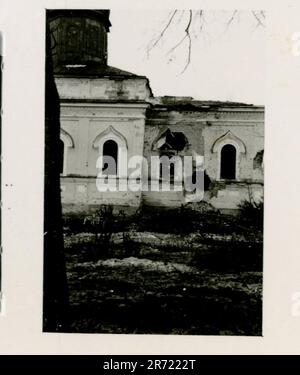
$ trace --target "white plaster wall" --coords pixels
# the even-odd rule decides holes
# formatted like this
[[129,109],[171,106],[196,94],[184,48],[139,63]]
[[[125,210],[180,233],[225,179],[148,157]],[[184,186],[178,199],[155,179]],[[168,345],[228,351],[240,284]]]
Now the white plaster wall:
[[126,79],[100,78],[61,78],[57,77],[55,81],[56,81],[57,88],[61,99],[70,99],[93,100],[111,100],[122,99],[140,101],[148,100],[151,94],[147,83],[147,79],[142,77],[134,77]]
[[238,156],[239,159],[237,171],[238,180],[242,181],[249,180],[257,180],[262,182],[263,178],[262,173],[253,169],[253,160],[257,152],[258,152],[264,149],[264,115],[263,110],[259,112],[237,112],[220,114],[219,120],[211,121],[209,126],[206,126],[203,132],[204,142],[205,148],[204,146],[205,167],[207,172],[211,179],[215,180],[219,180],[219,172],[220,160],[217,152],[212,152],[212,147],[215,141],[229,131],[241,140],[244,144],[246,148],[246,153],[240,153]]
[[111,104],[107,105],[102,103],[89,104],[85,103],[78,104],[64,103],[61,107],[61,127],[65,131],[72,137],[74,144],[74,148],[67,148],[65,177],[61,178],[62,192],[62,200],[63,204],[76,204],[83,205],[107,203],[138,206],[140,202],[141,193],[129,192],[99,192],[96,188],[96,179],[98,172],[96,165],[100,150],[93,147],[93,143],[99,134],[103,133],[111,126],[126,139],[128,150],[128,158],[134,155],[138,155],[142,156],[143,152],[145,121],[145,111],[147,106],[144,104]]

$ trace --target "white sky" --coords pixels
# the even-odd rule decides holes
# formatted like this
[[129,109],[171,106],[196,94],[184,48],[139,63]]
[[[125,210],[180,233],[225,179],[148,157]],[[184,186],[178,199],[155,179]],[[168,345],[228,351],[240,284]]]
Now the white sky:
[[157,11],[112,10],[110,18],[112,25],[109,35],[108,44],[108,61],[110,65],[138,74],[147,76],[155,96],[166,95],[191,96],[196,99],[234,101],[258,104],[264,104],[265,66],[265,28],[261,26],[257,27],[257,21],[251,11],[238,11],[228,29],[227,24],[233,13],[224,11],[205,11],[204,15],[205,19],[202,32],[199,32],[201,24],[197,11],[193,11],[193,21],[191,29],[192,42],[191,63],[183,74],[188,54],[188,42],[187,38],[174,52],[169,51],[182,39],[189,17],[189,11],[178,10],[170,27],[156,47],[152,49],[147,58],[147,47],[151,41],[155,40],[166,24],[173,10]]

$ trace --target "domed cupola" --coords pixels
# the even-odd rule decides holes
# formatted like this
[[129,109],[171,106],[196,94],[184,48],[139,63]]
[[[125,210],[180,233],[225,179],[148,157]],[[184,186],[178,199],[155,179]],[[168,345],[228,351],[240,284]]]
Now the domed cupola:
[[47,17],[50,27],[52,52],[54,72],[56,74],[64,73],[73,68],[86,68],[107,65],[107,34],[111,25],[109,18],[110,10],[67,10],[47,10]]

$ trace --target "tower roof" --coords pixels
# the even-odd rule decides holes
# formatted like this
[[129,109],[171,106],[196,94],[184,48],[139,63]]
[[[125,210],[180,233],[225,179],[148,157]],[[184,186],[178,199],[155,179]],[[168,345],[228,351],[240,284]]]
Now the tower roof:
[[49,22],[49,26],[54,73],[68,73],[68,66],[86,66],[90,72],[94,66],[107,66],[107,34],[111,25],[109,20],[110,10],[70,9],[56,9],[47,11],[47,22]]
[[52,10],[47,10],[47,14],[50,19],[53,19],[62,16],[86,16],[94,18],[101,21],[105,27],[108,32],[111,25],[109,18],[110,14],[110,10],[105,9],[100,10],[82,9],[50,9]]
[[140,76],[133,73],[116,68],[111,66],[98,64],[91,64],[87,65],[70,65],[62,66],[56,70],[55,75],[59,77],[59,76],[70,77],[91,77],[98,78],[102,77],[115,78],[127,78],[125,79],[132,78],[145,78],[144,76]]

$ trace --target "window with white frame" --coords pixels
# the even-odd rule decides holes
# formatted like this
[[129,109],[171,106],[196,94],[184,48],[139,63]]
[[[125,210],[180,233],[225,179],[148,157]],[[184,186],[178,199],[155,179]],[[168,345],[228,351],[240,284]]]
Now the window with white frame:
[[71,136],[65,130],[61,128],[60,135],[60,139],[58,147],[59,159],[59,169],[61,176],[66,176],[67,174],[67,159],[68,149],[70,148],[74,148],[74,142]]
[[99,154],[100,158],[97,159],[97,163],[96,167],[100,170],[100,175],[114,177],[112,176],[120,177],[127,176],[127,142],[124,136],[112,126],[109,126],[108,128],[98,135],[95,139],[93,143],[94,148],[98,149]]
[[234,135],[230,130],[217,139],[214,143],[211,151],[216,154],[218,166],[217,171],[217,180],[239,180],[239,176],[240,164],[242,158],[242,154],[246,154],[246,147],[243,141],[235,135]]

